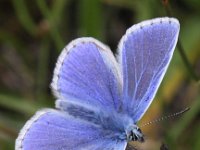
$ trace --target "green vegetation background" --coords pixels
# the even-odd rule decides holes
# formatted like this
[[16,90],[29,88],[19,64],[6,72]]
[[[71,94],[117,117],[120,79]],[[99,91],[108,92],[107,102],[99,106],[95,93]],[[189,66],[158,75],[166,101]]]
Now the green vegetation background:
[[140,123],[150,121],[161,116],[176,112],[189,106],[191,110],[183,115],[163,122],[142,128],[143,131],[146,136],[146,142],[143,144],[133,143],[137,149],[153,150],[158,149],[162,143],[163,143],[173,150],[200,150],[200,98],[198,77],[194,78],[190,75],[192,71],[200,75],[200,0],[170,0],[102,0],[0,0],[0,150],[10,150],[14,149],[14,143],[19,131],[27,120],[40,108],[49,107],[53,108],[55,99],[52,95],[49,87],[52,77],[53,69],[57,58],[63,47],[73,39],[84,36],[92,36],[102,41],[111,47],[114,53],[120,39],[128,27],[143,20],[163,16],[167,16],[166,7],[170,6],[170,13],[175,17],[179,19],[181,25],[180,36],[180,40],[187,56],[192,66],[192,70],[188,70],[177,48],[169,68],[153,103],[148,111]]

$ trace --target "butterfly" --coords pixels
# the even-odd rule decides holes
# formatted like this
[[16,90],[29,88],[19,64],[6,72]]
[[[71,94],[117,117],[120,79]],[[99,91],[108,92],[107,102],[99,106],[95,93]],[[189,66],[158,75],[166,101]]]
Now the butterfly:
[[18,150],[124,150],[129,141],[135,141],[144,142],[144,136],[137,124],[148,108],[154,98],[160,84],[167,69],[173,54],[178,38],[180,27],[178,20],[174,18],[162,17],[144,21],[129,28],[120,41],[118,48],[118,56],[116,60],[110,48],[94,38],[86,37],[76,39],[70,43],[64,48],[57,61],[51,85],[54,94],[56,98],[56,109],[43,109],[38,111],[24,126],[21,130],[16,140],[15,149]]

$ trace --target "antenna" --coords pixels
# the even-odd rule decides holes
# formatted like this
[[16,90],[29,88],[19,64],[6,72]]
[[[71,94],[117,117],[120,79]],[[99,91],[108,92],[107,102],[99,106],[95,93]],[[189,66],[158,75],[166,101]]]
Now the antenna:
[[141,127],[145,127],[144,126],[153,124],[158,122],[172,118],[175,118],[173,117],[178,116],[188,111],[189,110],[191,109],[188,107],[185,108],[185,109],[175,113],[165,116],[162,117],[151,121],[143,124],[144,125],[139,126]]

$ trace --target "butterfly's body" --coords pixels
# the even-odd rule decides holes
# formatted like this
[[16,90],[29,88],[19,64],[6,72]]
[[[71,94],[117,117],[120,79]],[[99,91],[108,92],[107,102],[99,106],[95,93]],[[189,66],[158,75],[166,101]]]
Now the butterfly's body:
[[151,103],[162,80],[173,54],[178,37],[179,29],[179,23],[175,18],[160,18],[144,21],[129,28],[126,33],[122,38],[119,44],[118,57],[118,63],[117,61],[109,48],[94,38],[80,38],[73,41],[65,47],[58,59],[54,72],[53,80],[51,84],[53,92],[57,99],[56,104],[57,110],[49,109],[39,110],[25,125],[21,131],[16,141],[15,150],[125,150],[128,141],[135,141],[144,142],[143,135],[137,124],[148,108]]
[[[75,118],[83,120],[100,128],[101,128],[112,136],[116,139],[126,141],[132,141],[130,140],[136,141],[138,138],[134,135],[137,134],[138,136],[137,132],[139,128],[134,123],[132,118],[126,114],[122,112],[117,112],[114,110],[105,110],[107,109],[101,110],[88,108],[74,104],[68,103],[66,107],[65,105],[65,113],[66,111],[69,115],[74,117]],[[131,138],[134,137],[136,138]]]

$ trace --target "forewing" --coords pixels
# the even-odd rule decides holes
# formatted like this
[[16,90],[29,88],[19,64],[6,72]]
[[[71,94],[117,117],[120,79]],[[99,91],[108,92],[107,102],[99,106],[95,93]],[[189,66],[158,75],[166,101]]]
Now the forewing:
[[32,119],[27,122],[21,131],[16,141],[15,150],[87,150],[124,150],[126,145],[126,141],[122,141],[118,140],[109,132],[104,130],[99,126],[93,124],[86,121],[74,118],[68,115],[64,112],[48,109],[47,110],[43,110],[36,113],[36,114]]
[[121,40],[119,46],[119,57],[122,70],[123,74],[123,110],[130,114],[136,122],[141,118],[151,103],[162,80],[171,59],[177,42],[179,31],[180,26],[178,20],[171,18],[159,18],[146,21],[135,25],[128,29],[126,33]]
[[99,108],[119,109],[118,108],[120,105],[120,97],[122,90],[122,79],[120,75],[117,63],[110,49],[98,41],[92,38],[80,38],[73,41],[68,45],[64,49],[58,59],[54,73],[53,80],[51,86],[55,95],[59,100],[57,103],[58,108],[62,109],[62,103],[65,103],[65,101],[77,103],[83,105],[91,106]]

